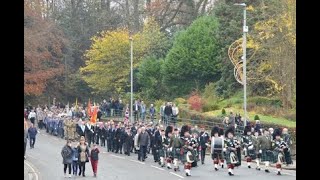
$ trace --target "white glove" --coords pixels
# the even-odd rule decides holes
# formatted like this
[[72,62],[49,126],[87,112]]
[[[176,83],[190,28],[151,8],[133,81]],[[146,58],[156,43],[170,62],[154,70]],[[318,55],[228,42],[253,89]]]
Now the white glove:
[[223,147],[223,151],[226,151],[228,149],[224,148]]
[[259,150],[260,155],[262,152],[262,150]]

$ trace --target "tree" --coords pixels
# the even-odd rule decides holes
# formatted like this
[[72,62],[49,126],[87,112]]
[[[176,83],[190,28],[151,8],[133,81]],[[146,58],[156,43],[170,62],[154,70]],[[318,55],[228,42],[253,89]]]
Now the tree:
[[212,5],[208,0],[156,0],[147,3],[146,13],[148,17],[154,17],[161,27],[161,31],[167,30],[170,32],[177,27],[183,27],[183,28],[188,26],[198,17],[205,14]]
[[254,35],[255,39],[255,43],[261,47],[258,55],[256,59],[256,66],[254,67],[255,71],[251,71],[251,76],[257,77],[252,83],[255,88],[264,85],[268,91],[263,95],[268,96],[272,96],[277,95],[281,98],[285,108],[290,108],[294,107],[296,82],[296,25],[295,21],[296,17],[296,9],[295,0],[284,0],[278,1],[274,0],[265,2],[266,7],[264,8],[265,12],[263,13],[268,17],[264,20],[260,21],[255,24],[254,29],[256,33]]
[[187,94],[196,89],[204,88],[205,84],[219,80],[221,76],[221,62],[218,61],[217,57],[218,45],[217,47],[216,33],[218,28],[218,24],[216,19],[210,16],[204,16],[193,22],[191,26],[184,31],[180,32],[175,39],[173,46],[166,57],[163,70],[164,81],[171,95],[179,96]]
[[25,0],[24,3],[24,94],[28,96],[33,95],[38,96],[42,94],[45,90],[47,86],[48,81],[58,76],[62,75],[64,68],[62,61],[63,59],[63,52],[65,47],[66,41],[64,38],[63,33],[56,27],[54,23],[49,20],[45,19],[42,15],[41,7],[42,5],[36,2],[32,2],[28,0]]
[[[120,93],[129,85],[130,61],[130,50],[129,31],[126,29],[119,29],[115,31],[106,31],[101,33],[100,36],[94,36],[92,39],[92,44],[90,49],[86,52],[85,56],[87,59],[85,67],[80,69],[84,79],[94,91],[101,93],[109,91]],[[162,40],[164,36],[160,32],[158,27],[154,24],[152,20],[146,21],[146,23],[142,32],[136,33],[133,37],[133,43],[134,51],[133,49],[134,56],[133,62],[135,68],[139,66],[142,58],[146,56],[155,49]]]
[[144,58],[139,67],[139,71],[137,75],[138,81],[141,87],[141,95],[147,99],[149,100],[153,100],[160,99],[165,96],[166,91],[162,81],[161,67],[163,66],[164,60],[162,59],[157,59],[154,57],[146,57],[148,58]]

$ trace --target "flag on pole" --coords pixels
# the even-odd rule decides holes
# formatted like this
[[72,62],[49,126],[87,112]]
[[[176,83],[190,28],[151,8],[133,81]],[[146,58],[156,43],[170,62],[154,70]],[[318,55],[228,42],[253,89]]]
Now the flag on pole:
[[87,111],[88,115],[88,116],[92,116],[91,105],[90,98],[89,98]]
[[75,110],[78,111],[78,106],[77,97],[76,99],[75,106]]
[[90,122],[94,124],[96,123],[97,117],[98,108],[95,106],[94,107],[94,111],[92,112]]

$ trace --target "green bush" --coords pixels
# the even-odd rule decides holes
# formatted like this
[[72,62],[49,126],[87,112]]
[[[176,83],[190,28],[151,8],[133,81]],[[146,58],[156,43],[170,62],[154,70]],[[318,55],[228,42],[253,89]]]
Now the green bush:
[[226,115],[226,112],[224,108],[222,110],[222,115]]
[[212,83],[207,84],[204,89],[203,96],[204,98],[209,99],[217,99],[215,92],[215,87],[214,83],[210,82]]
[[177,106],[181,104],[187,104],[187,100],[186,100],[183,98],[176,98],[174,101],[176,105]]
[[255,115],[254,118],[254,120],[260,120],[259,116],[257,115]]
[[154,104],[155,109],[156,107],[156,112],[159,113],[160,113],[160,107],[166,102],[164,100],[158,99],[160,100],[156,100]]
[[212,111],[219,110],[220,108],[218,104],[211,102],[207,102],[207,104],[206,102],[202,108],[203,112],[207,112]]
[[284,119],[285,118],[292,121],[296,121],[296,113],[287,113],[284,115]]
[[255,97],[249,98],[248,101],[249,102],[255,103],[256,105],[261,106],[272,106],[277,108],[282,107],[282,101],[280,99],[274,98],[270,98],[257,96]]

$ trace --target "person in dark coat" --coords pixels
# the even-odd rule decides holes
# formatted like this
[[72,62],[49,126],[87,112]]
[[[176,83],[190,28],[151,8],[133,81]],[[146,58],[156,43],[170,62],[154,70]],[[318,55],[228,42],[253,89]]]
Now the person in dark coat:
[[130,128],[127,128],[125,138],[125,150],[124,150],[126,155],[130,156],[130,153],[133,142],[133,137],[131,133]]
[[133,139],[131,150],[130,152],[132,153],[134,148],[134,138],[137,133],[137,127],[135,123],[131,128],[131,131],[130,129]]
[[90,148],[91,144],[92,143],[93,143],[94,130],[94,126],[92,125],[91,124],[88,120],[85,126],[85,136],[87,143],[88,141],[88,145]]
[[149,134],[145,131],[145,127],[142,127],[141,132],[138,137],[138,144],[140,148],[140,159],[138,159],[144,162],[145,160],[147,148],[148,147],[150,143],[150,139]]
[[158,127],[156,127],[154,133],[152,133],[152,152],[154,157],[154,161],[156,162],[160,162],[159,151],[159,147],[157,143],[158,139],[160,139],[160,132]]
[[94,139],[93,143],[99,145],[99,143],[100,135],[99,137],[100,132],[99,123],[96,123],[96,126],[94,126],[94,130],[93,139]]
[[106,132],[107,130],[103,123],[102,123],[99,128],[100,130],[99,129],[100,144],[101,147],[105,147]]
[[78,123],[76,128],[77,134],[78,132],[79,137],[84,136],[85,136],[85,126],[84,122],[80,122],[82,123]]
[[120,153],[121,152],[120,147],[121,130],[117,124],[116,127],[114,138],[115,148],[115,153],[118,153],[120,149]]
[[168,125],[170,118],[171,120],[172,112],[172,108],[170,104],[168,102],[164,109],[165,120],[164,125]]
[[116,148],[115,135],[116,130],[114,125],[111,125],[111,128],[109,129],[110,139],[111,151],[114,152],[116,151]]
[[200,151],[201,155],[201,163],[204,164],[205,156],[207,147],[208,147],[210,137],[208,133],[206,132],[205,131],[204,126],[203,128],[202,126],[201,131],[199,135],[200,142],[201,152]]
[[28,130],[28,134],[30,145],[30,147],[31,149],[35,147],[34,146],[36,140],[37,130],[31,122],[30,127]]
[[64,172],[64,176],[67,177],[66,174],[67,169],[68,167],[69,178],[71,178],[71,166],[73,159],[72,160],[73,152],[71,145],[72,145],[72,144],[70,140],[68,140],[66,145],[62,148],[61,154],[63,159],[64,169],[63,168]]

